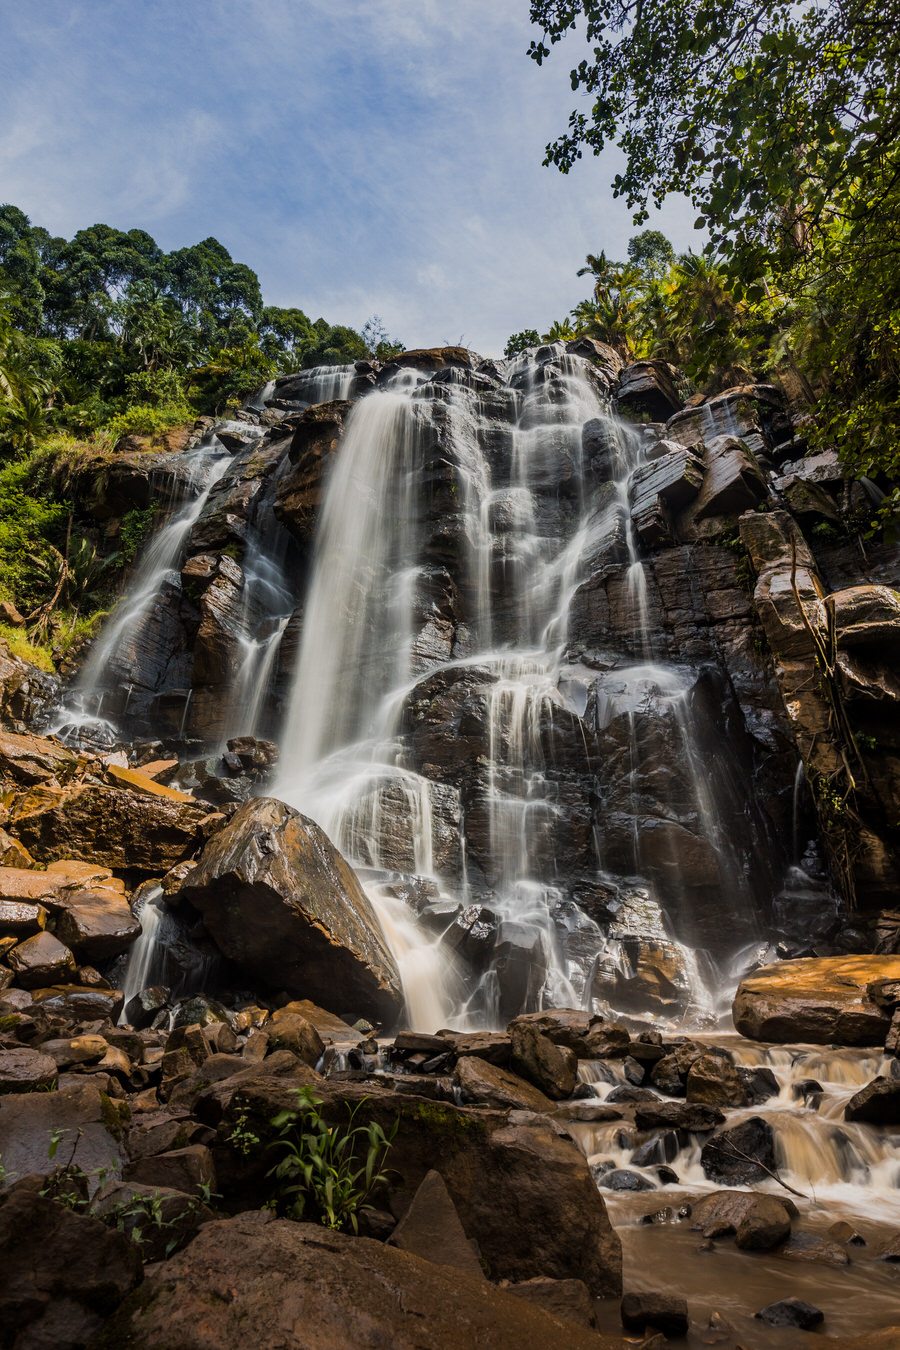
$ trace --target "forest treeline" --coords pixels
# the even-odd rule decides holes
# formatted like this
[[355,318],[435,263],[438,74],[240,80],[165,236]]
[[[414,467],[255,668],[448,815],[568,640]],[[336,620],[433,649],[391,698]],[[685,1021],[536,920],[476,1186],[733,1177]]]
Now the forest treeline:
[[257,275],[214,238],[166,253],[146,231],[96,224],[67,239],[55,237],[13,205],[0,206],[0,602],[6,602],[0,633],[14,651],[49,670],[63,659],[72,645],[91,635],[115,598],[125,569],[153,525],[153,508],[133,511],[102,537],[92,521],[81,518],[69,492],[72,468],[85,463],[101,464],[125,434],[155,434],[203,415],[226,413],[277,372],[387,357],[403,349],[374,317],[360,331],[319,318],[312,321],[301,309],[264,305]]

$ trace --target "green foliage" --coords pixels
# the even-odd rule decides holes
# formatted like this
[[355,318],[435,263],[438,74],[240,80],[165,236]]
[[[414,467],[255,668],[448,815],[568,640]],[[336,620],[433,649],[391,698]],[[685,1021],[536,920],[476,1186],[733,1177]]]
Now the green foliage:
[[246,1109],[242,1109],[237,1114],[228,1135],[228,1144],[238,1152],[245,1156],[251,1155],[261,1142],[259,1136],[248,1126],[249,1114]]
[[69,505],[59,498],[49,481],[44,462],[36,454],[12,460],[0,468],[0,592],[13,601],[25,615],[46,597],[49,576],[55,577],[58,571],[58,553],[55,547],[63,542],[69,511]]
[[127,435],[154,435],[194,419],[194,411],[185,404],[156,406],[146,405],[133,406],[109,419],[104,429],[114,444]]
[[507,358],[511,358],[530,347],[541,345],[541,339],[539,333],[534,329],[527,329],[511,335],[507,342],[504,353]]
[[276,1181],[275,1207],[289,1218],[299,1221],[310,1215],[330,1229],[358,1229],[358,1212],[370,1207],[367,1200],[374,1188],[387,1180],[386,1175],[381,1169],[398,1127],[397,1120],[388,1136],[377,1122],[354,1125],[354,1119],[367,1098],[349,1110],[348,1128],[329,1127],[318,1109],[323,1102],[308,1086],[296,1090],[297,1108],[277,1113],[270,1123],[278,1134],[269,1147],[281,1156],[268,1175]]
[[136,552],[151,531],[156,514],[156,506],[152,505],[146,508],[134,508],[123,517],[120,532],[120,557],[125,564],[131,562]]
[[844,464],[857,474],[882,475],[889,495],[881,516],[900,511],[900,271],[900,0],[822,0],[818,3],[680,0],[531,0],[531,17],[544,31],[529,53],[540,65],[569,33],[584,31],[589,51],[571,73],[573,91],[588,94],[590,105],[572,113],[566,132],[547,148],[546,161],[568,173],[586,149],[596,153],[615,140],[625,156],[613,189],[635,208],[638,223],[672,192],[688,195],[698,212],[696,226],[709,234],[703,265],[693,260],[680,297],[693,311],[688,330],[699,350],[694,367],[785,368],[807,402],[818,396],[817,443],[839,445]]

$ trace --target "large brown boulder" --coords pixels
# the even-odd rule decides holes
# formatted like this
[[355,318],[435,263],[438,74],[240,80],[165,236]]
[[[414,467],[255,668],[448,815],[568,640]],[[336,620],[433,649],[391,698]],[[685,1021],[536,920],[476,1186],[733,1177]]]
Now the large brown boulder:
[[129,1299],[106,1327],[101,1346],[130,1346],[134,1350],[245,1350],[249,1336],[255,1350],[344,1350],[350,1347],[390,1346],[394,1350],[458,1350],[464,1346],[484,1346],[496,1350],[546,1350],[547,1346],[566,1344],[569,1350],[625,1350],[625,1341],[564,1322],[472,1274],[442,1266],[366,1238],[354,1238],[316,1226],[275,1219],[267,1212],[253,1212],[204,1226],[186,1250],[153,1270],[142,1289]]
[[[491,1278],[521,1281],[540,1276],[581,1279],[596,1297],[613,1297],[621,1292],[621,1246],[583,1154],[568,1134],[546,1115],[524,1110],[505,1112],[459,1107],[381,1088],[376,1081],[331,1083],[325,1079],[315,1085],[327,1123],[346,1127],[349,1109],[362,1102],[354,1123],[378,1122],[387,1133],[398,1126],[386,1161],[397,1196],[412,1198],[428,1171],[440,1171],[467,1236],[476,1242]],[[218,1124],[220,1146],[216,1164],[221,1182],[235,1166],[255,1179],[260,1203],[267,1195],[265,1142],[272,1136],[271,1121],[279,1111],[297,1106],[292,1078],[288,1076],[250,1081],[232,1096]],[[245,1112],[245,1126],[263,1142],[255,1157],[244,1158],[225,1153],[233,1124]]]
[[188,874],[180,893],[202,913],[207,927],[224,954],[270,987],[381,1019],[395,1016],[403,1005],[399,976],[373,908],[349,865],[315,823],[275,798],[260,798],[244,804],[207,845],[196,868]]
[[140,1251],[127,1237],[90,1216],[74,1212],[38,1193],[44,1178],[30,1175],[0,1198],[0,1344],[4,1346],[52,1346],[56,1350],[75,1350],[85,1345],[100,1330],[105,1319],[143,1278]]
[[53,739],[29,734],[19,735],[4,731],[0,735],[0,777],[9,782],[29,786],[52,778],[62,782],[73,775],[77,767],[77,756]]
[[803,1041],[819,1044],[882,1045],[890,1025],[890,1014],[867,995],[867,985],[878,979],[900,979],[900,956],[854,956],[804,959],[765,966],[744,979],[738,989],[732,1008],[735,1025],[740,1034],[756,1040],[784,1043]]
[[209,813],[208,807],[178,793],[178,800],[92,781],[61,788],[42,786],[18,797],[13,804],[11,829],[37,860],[43,862],[71,858],[160,875],[193,852],[199,839],[199,824]]

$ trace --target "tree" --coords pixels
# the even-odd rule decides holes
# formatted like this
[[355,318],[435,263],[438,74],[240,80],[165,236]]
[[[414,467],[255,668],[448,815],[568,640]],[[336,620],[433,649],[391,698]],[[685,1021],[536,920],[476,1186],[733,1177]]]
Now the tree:
[[697,226],[709,232],[708,248],[735,306],[760,306],[776,291],[784,300],[780,312],[785,354],[799,351],[807,384],[820,390],[819,439],[839,443],[846,463],[863,472],[900,473],[900,336],[896,319],[900,300],[900,0],[770,0],[664,0],[531,0],[531,16],[544,32],[529,51],[538,64],[583,21],[590,52],[572,72],[572,88],[591,97],[590,110],[572,112],[566,132],[547,147],[546,160],[568,173],[587,148],[597,154],[611,141],[620,144],[626,164],[612,184],[643,219],[672,192],[688,194],[698,210]]
[[541,342],[540,334],[534,329],[527,329],[511,335],[507,342],[504,353],[507,358],[511,358],[531,347],[539,346]]
[[662,232],[657,230],[646,230],[630,239],[627,250],[629,260],[635,268],[645,273],[654,281],[660,281],[674,261],[674,250],[672,244]]

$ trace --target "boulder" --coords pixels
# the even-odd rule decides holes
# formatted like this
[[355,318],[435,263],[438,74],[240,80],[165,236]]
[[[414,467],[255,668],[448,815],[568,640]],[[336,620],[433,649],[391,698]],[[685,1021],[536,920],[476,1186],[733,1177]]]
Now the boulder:
[[776,1171],[773,1129],[762,1117],[753,1116],[714,1134],[706,1142],[701,1151],[701,1164],[706,1175],[713,1181],[733,1185],[748,1185],[767,1179]]
[[625,1294],[621,1302],[621,1316],[623,1324],[628,1331],[642,1332],[651,1327],[667,1338],[681,1337],[687,1334],[689,1323],[688,1305],[685,1300],[677,1296],[654,1292],[630,1292]]
[[0,1094],[31,1092],[52,1088],[57,1081],[58,1069],[56,1060],[49,1053],[21,1046],[0,1049]]
[[267,1026],[269,1046],[273,1049],[281,1048],[290,1050],[311,1067],[315,1067],[324,1051],[325,1044],[317,1029],[302,1015],[292,1010],[292,1004],[274,1012]]
[[740,1034],[762,1041],[849,1045],[882,1045],[890,1025],[890,1014],[869,996],[866,988],[872,981],[900,979],[900,956],[854,956],[811,958],[776,963],[756,971],[741,982],[733,1004],[733,1019]]
[[631,512],[636,531],[644,543],[652,545],[670,536],[670,520],[697,496],[704,479],[704,461],[690,449],[680,447],[636,469],[630,483]]
[[358,1045],[364,1038],[362,1033],[339,1017],[318,1006],[309,1000],[296,1000],[283,1007],[280,1011],[284,1014],[295,1013],[303,1017],[315,1030],[326,1045],[333,1045],[337,1048],[342,1048],[348,1045]]
[[538,1027],[532,1022],[515,1019],[508,1025],[511,1042],[511,1066],[514,1071],[531,1082],[550,1099],[561,1100],[572,1095],[577,1079],[577,1059],[574,1051],[564,1046],[557,1045],[539,1031]]
[[113,868],[121,868],[160,875],[190,854],[200,839],[199,826],[209,813],[207,806],[193,801],[146,796],[125,788],[84,782],[63,788],[39,787],[16,798],[10,812],[16,835],[39,862],[75,858]]
[[277,481],[275,515],[300,541],[310,542],[321,501],[325,477],[343,434],[346,417],[352,405],[339,399],[307,408],[297,420],[289,452],[290,467]]
[[834,1266],[846,1266],[850,1264],[850,1258],[842,1246],[817,1234],[801,1230],[792,1234],[780,1251],[779,1256],[784,1259],[807,1263],[819,1263]]
[[141,1158],[129,1164],[124,1171],[124,1180],[143,1186],[170,1189],[194,1196],[202,1186],[216,1189],[216,1176],[212,1155],[208,1147],[201,1144],[195,1144]]
[[824,1314],[816,1307],[796,1298],[788,1298],[769,1305],[755,1314],[757,1318],[774,1327],[791,1327],[803,1330],[810,1330],[824,1322]]
[[138,1250],[123,1233],[111,1230],[96,1218],[73,1211],[38,1193],[44,1178],[30,1175],[0,1198],[0,1321],[4,1346],[52,1347],[57,1350],[81,1350],[101,1328],[105,1319],[142,1279],[142,1263]]
[[[348,1109],[363,1100],[358,1122],[377,1121],[387,1133],[398,1124],[387,1162],[397,1194],[412,1197],[428,1170],[440,1171],[467,1235],[476,1242],[491,1278],[520,1281],[539,1276],[582,1279],[598,1298],[621,1293],[621,1248],[583,1154],[567,1133],[545,1114],[522,1110],[499,1113],[384,1090],[371,1078],[363,1083],[321,1081],[316,1087],[321,1112],[330,1125],[346,1125]],[[271,1135],[270,1120],[278,1111],[295,1105],[291,1077],[247,1083],[233,1096],[219,1125],[219,1139],[227,1138],[232,1120],[245,1111],[247,1126],[263,1140]],[[260,1169],[260,1164],[251,1158],[241,1166]]]
[[682,401],[675,386],[670,369],[666,362],[657,360],[630,363],[621,373],[616,397],[619,409],[638,420],[644,419],[653,422],[664,422],[682,407]]
[[538,1278],[508,1286],[508,1292],[532,1303],[555,1317],[567,1322],[571,1321],[586,1328],[592,1328],[595,1324],[594,1302],[589,1291],[581,1280]]
[[62,984],[32,991],[33,1001],[47,1014],[60,1016],[72,1021],[92,1021],[96,1019],[115,1021],[122,1008],[123,998],[121,991],[92,986]]
[[18,982],[24,988],[33,989],[45,986],[56,981],[65,981],[75,975],[75,960],[71,950],[50,933],[44,931],[19,943],[9,953],[6,959]]
[[275,798],[259,798],[244,804],[206,846],[198,865],[187,877],[179,893],[202,913],[207,928],[224,954],[266,985],[333,1004],[337,989],[344,1004],[381,1019],[397,1015],[402,1003],[398,972],[371,904],[350,867],[315,823]]
[[703,1103],[711,1106],[728,1107],[741,1107],[747,1104],[747,1091],[736,1066],[724,1056],[709,1054],[700,1056],[691,1066],[686,1079],[686,1098],[688,1103]]
[[460,1057],[454,1072],[454,1080],[461,1090],[465,1101],[498,1109],[519,1108],[535,1111],[553,1111],[553,1102],[537,1088],[514,1073],[473,1056]]
[[18,735],[3,730],[0,734],[0,777],[10,786],[14,784],[29,786],[52,779],[62,784],[75,773],[79,761],[73,752],[52,739],[33,735]]
[[786,1203],[773,1196],[743,1191],[719,1191],[694,1201],[692,1205],[691,1228],[702,1233],[705,1239],[714,1239],[734,1235],[737,1246],[745,1250],[765,1251],[773,1249],[790,1237],[792,1211],[796,1214],[796,1208],[790,1200]]
[[427,1173],[417,1191],[408,1210],[397,1225],[389,1239],[391,1245],[439,1265],[453,1267],[477,1278],[485,1278],[472,1244],[467,1239],[455,1207],[440,1173],[433,1170]]
[[48,902],[51,908],[56,910],[55,930],[58,938],[72,950],[80,961],[89,962],[102,961],[122,953],[141,934],[141,924],[133,917],[129,904],[121,894],[105,889],[71,891],[57,902]]
[[684,1104],[677,1102],[658,1102],[641,1101],[635,1110],[635,1123],[639,1130],[669,1129],[684,1130],[694,1133],[710,1132],[725,1119],[722,1111],[715,1107],[703,1104]]
[[138,1246],[144,1261],[161,1261],[174,1249],[193,1238],[200,1226],[213,1220],[212,1212],[196,1197],[171,1188],[141,1185],[135,1182],[114,1181],[103,1186],[97,1193],[92,1203],[92,1214],[110,1226],[120,1230]]
[[882,650],[900,645],[900,592],[885,585],[869,585],[853,586],[831,593],[821,604],[832,611],[836,641],[839,648],[868,647],[874,646]]
[[51,1131],[60,1131],[65,1144],[60,1156],[90,1174],[100,1168],[118,1168],[121,1156],[121,1137],[128,1110],[120,1114],[119,1105],[103,1095],[93,1076],[60,1087],[53,1092],[30,1091],[0,1096],[0,1156],[7,1171],[22,1176],[34,1173],[46,1174],[54,1165],[48,1156]]
[[44,906],[21,901],[7,900],[0,900],[0,931],[18,940],[37,934],[46,928],[48,912]]
[[845,1107],[844,1117],[847,1122],[861,1122],[877,1125],[900,1125],[900,1080],[884,1077],[877,1077],[850,1098]]
[[254,1350],[336,1350],[379,1343],[397,1350],[459,1350],[463,1346],[490,1346],[492,1350],[542,1350],[564,1342],[569,1350],[625,1350],[625,1342],[559,1320],[475,1275],[438,1265],[371,1239],[330,1232],[319,1226],[275,1219],[267,1212],[252,1212],[204,1226],[190,1245],[149,1275],[138,1297],[129,1298],[105,1329],[106,1342],[146,1350],[245,1350],[250,1327]]

